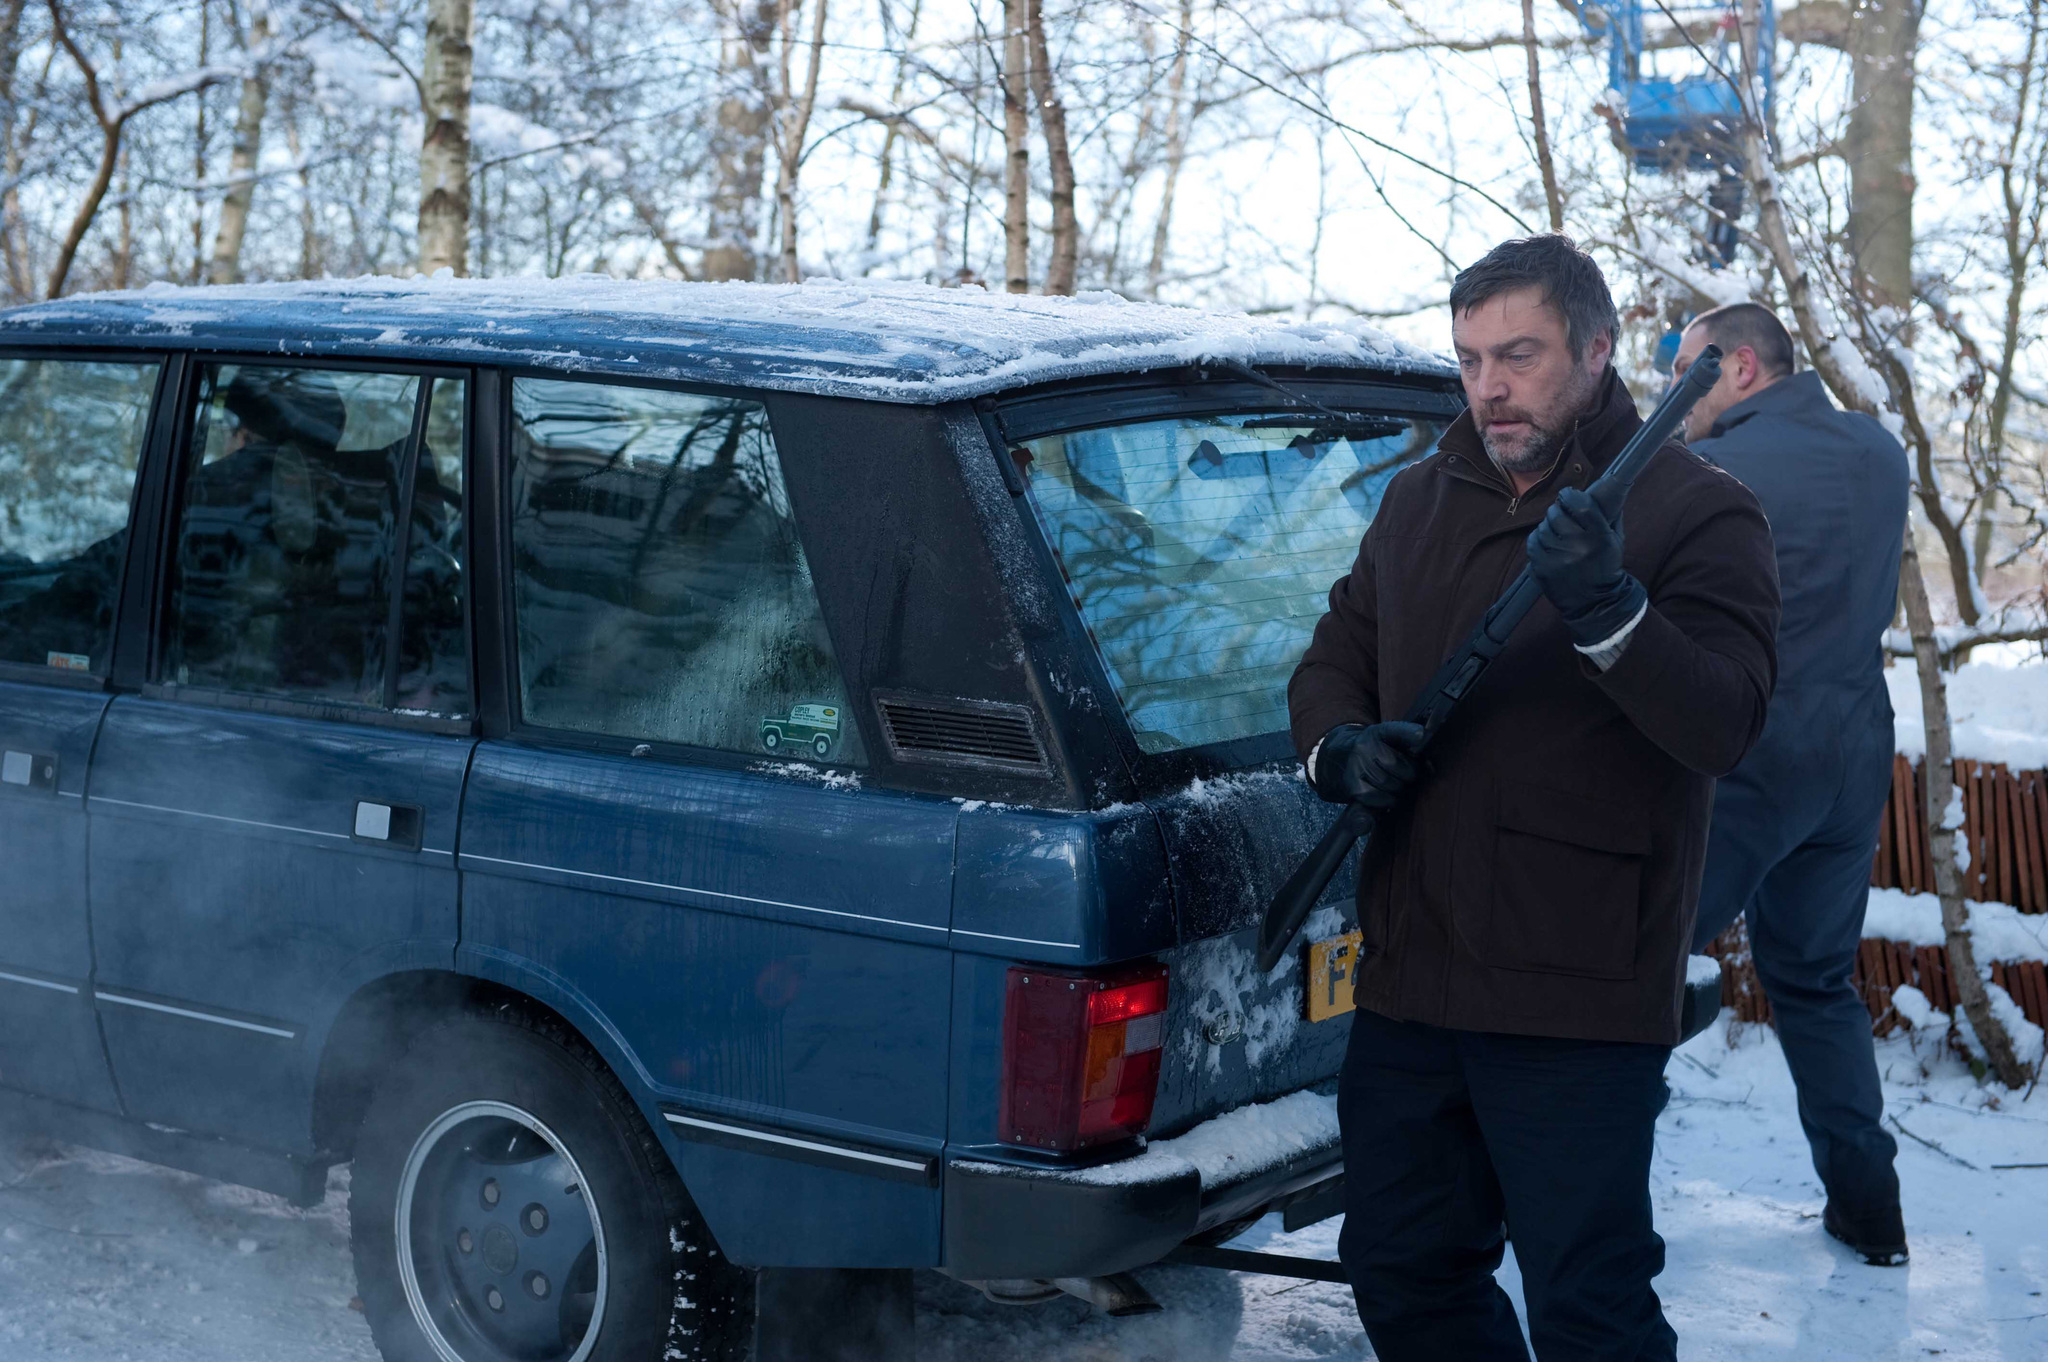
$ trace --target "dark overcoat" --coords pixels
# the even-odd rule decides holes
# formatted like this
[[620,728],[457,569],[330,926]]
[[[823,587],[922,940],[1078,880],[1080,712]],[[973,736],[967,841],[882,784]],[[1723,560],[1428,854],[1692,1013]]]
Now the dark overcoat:
[[[1778,588],[1771,536],[1755,497],[1734,478],[1670,441],[1643,471],[1624,509],[1624,566],[1648,588],[1649,607],[1617,663],[1602,673],[1575,651],[1555,607],[1541,601],[1432,746],[1427,771],[1406,808],[1381,824],[1360,867],[1359,918],[1365,944],[1354,990],[1359,1005],[1394,1018],[1462,1029],[1661,1044],[1675,1042],[1716,776],[1734,768],[1761,731],[1774,681]],[[1633,401],[1613,370],[1544,482],[1519,497],[1485,452],[1468,411],[1447,430],[1435,452],[1394,478],[1289,685],[1292,738],[1303,757],[1336,724],[1396,718],[1526,562],[1525,541],[1563,486],[1587,487],[1640,425]]]

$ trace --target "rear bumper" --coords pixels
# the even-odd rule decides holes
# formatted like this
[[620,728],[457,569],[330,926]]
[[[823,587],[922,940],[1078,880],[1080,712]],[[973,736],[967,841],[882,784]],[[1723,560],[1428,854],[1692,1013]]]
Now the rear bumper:
[[1341,1148],[1333,1136],[1246,1176],[1207,1187],[1193,1163],[1145,1155],[1078,1171],[964,1160],[947,1163],[944,1174],[943,1270],[969,1280],[1102,1276],[1153,1263],[1194,1235],[1299,1195],[1343,1174]]

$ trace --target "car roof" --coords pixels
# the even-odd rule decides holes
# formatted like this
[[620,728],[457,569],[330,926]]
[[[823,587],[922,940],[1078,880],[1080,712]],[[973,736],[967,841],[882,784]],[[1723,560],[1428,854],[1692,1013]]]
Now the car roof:
[[1051,298],[893,282],[823,280],[794,285],[621,280],[597,275],[552,279],[459,279],[442,275],[199,287],[152,286],[138,290],[77,295],[0,312],[0,343],[259,351],[285,356],[375,357],[518,365],[915,403],[952,401],[1061,380],[1141,372],[1218,361],[1316,371],[1317,377],[1410,376],[1436,385],[1456,372],[1449,362],[1357,322],[1311,322],[1134,302],[1107,292]]

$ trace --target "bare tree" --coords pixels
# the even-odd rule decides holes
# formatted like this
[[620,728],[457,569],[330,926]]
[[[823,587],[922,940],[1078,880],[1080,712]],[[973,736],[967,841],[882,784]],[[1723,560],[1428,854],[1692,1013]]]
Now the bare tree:
[[1193,34],[1193,0],[1181,0],[1175,32],[1174,53],[1168,76],[1168,111],[1164,142],[1164,175],[1146,275],[1146,296],[1156,299],[1164,275],[1175,198],[1182,166],[1185,161],[1189,129],[1195,114],[1184,98],[1187,86],[1189,50]]
[[1533,0],[1521,0],[1523,39],[1526,55],[1531,113],[1531,129],[1552,231],[1561,233],[1564,227],[1563,200],[1555,168],[1543,103]]
[[98,212],[120,162],[123,134],[130,121],[141,112],[233,77],[231,71],[206,67],[144,88],[126,101],[111,99],[102,87],[99,70],[74,39],[65,20],[60,0],[48,0],[53,36],[77,68],[83,82],[86,104],[100,132],[101,146],[97,166],[60,245],[45,290],[45,296],[52,299],[61,295],[79,249]]
[[781,105],[777,128],[778,175],[777,198],[781,232],[781,266],[785,282],[800,282],[796,193],[817,93],[827,12],[827,0],[814,0],[806,77],[801,92],[792,94],[790,68],[792,47],[787,30],[802,2],[795,0],[786,13],[781,59]]
[[429,274],[446,267],[459,276],[467,274],[467,244],[470,210],[470,114],[475,16],[473,0],[429,0],[425,55],[419,85],[426,125],[420,156],[420,195],[418,215],[419,269]]
[[1050,179],[1051,229],[1050,252],[1045,289],[1048,294],[1070,295],[1074,292],[1079,237],[1075,214],[1075,172],[1068,142],[1065,112],[1056,88],[1045,33],[1041,0],[1026,0],[1030,72],[1030,82],[1046,147]]
[[256,4],[242,43],[250,68],[243,74],[229,168],[228,187],[222,203],[208,275],[211,284],[230,284],[239,278],[241,250],[254,195],[262,128],[269,97],[267,61],[271,32],[268,5]]
[[1001,78],[1005,148],[1005,287],[1007,292],[1022,293],[1029,290],[1029,220],[1030,156],[1028,144],[1027,0],[1003,0],[1003,50]]
[[703,255],[703,277],[714,280],[753,279],[756,274],[755,246],[760,227],[760,199],[772,111],[763,69],[785,0],[759,0],[750,10],[746,0],[721,0],[718,9],[722,20],[720,72],[722,91],[717,108],[712,148],[716,166],[715,182],[708,207],[707,242]]
[[[22,46],[21,29],[25,0],[0,0],[0,144],[4,144],[5,193],[0,195],[0,251],[4,251],[9,289],[14,298],[25,300],[34,294],[33,267],[28,258],[19,190],[22,168],[22,144],[25,130],[17,116],[18,94],[17,78]],[[33,115],[27,125],[33,127]]]

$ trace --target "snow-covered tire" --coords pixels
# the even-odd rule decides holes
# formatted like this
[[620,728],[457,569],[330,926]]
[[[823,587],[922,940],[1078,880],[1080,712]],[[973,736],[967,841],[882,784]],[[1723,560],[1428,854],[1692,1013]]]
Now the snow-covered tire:
[[754,1277],[723,1257],[646,1122],[600,1057],[556,1022],[508,1007],[454,1017],[421,1033],[371,1100],[358,1137],[350,1200],[353,1254],[359,1293],[376,1343],[387,1362],[645,1362],[658,1358],[737,1362],[747,1356],[754,1313]]

